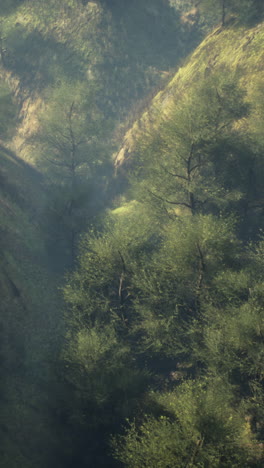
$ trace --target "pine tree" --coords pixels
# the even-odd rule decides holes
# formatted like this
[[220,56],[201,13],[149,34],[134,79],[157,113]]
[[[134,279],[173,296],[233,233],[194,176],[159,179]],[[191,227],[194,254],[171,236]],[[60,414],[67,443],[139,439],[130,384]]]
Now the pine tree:
[[104,129],[107,134],[106,126],[102,124],[102,115],[95,104],[95,94],[92,89],[88,90],[79,83],[63,83],[49,97],[49,104],[40,117],[40,127],[30,141],[37,155],[36,165],[45,171],[49,180],[52,197],[51,204],[54,208],[50,211],[54,216],[54,225],[58,225],[58,232],[62,226],[61,236],[64,237],[72,264],[75,258],[77,241],[80,232],[86,228],[89,218],[93,213],[93,200],[96,195],[99,202],[103,197],[101,190],[105,167],[109,168],[110,164],[107,160],[104,145],[100,144],[99,139]]
[[[235,141],[236,132],[232,131],[234,122],[247,114],[247,107],[244,103],[244,92],[239,86],[235,77],[227,77],[225,73],[220,73],[209,77],[196,87],[189,95],[182,98],[176,99],[169,112],[154,133],[149,135],[148,140],[144,135],[144,139],[139,146],[139,159],[135,164],[135,197],[141,201],[148,201],[158,212],[159,216],[164,213],[172,217],[182,212],[189,212],[193,214],[206,210],[208,206],[214,206],[222,209],[231,201],[240,198],[239,190],[234,183],[232,188],[227,189],[223,182],[225,174],[229,172],[227,152],[224,159],[226,172],[217,171],[217,161],[216,156],[220,147],[222,152],[224,147]],[[234,148],[229,152],[234,153]]]

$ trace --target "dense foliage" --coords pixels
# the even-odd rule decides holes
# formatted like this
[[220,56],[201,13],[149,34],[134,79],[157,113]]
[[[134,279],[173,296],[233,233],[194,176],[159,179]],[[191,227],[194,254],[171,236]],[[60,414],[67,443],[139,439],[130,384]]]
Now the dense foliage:
[[[2,0],[0,15],[0,239],[1,337],[0,440],[0,466],[11,468],[83,467],[164,468],[263,467],[264,407],[263,383],[264,225],[263,150],[264,101],[263,70],[263,2],[259,0],[129,0],[64,0]],[[135,123],[126,133],[121,149],[120,168],[114,167],[112,155],[132,119]],[[181,61],[207,31],[209,35],[174,74]]]
[[[138,154],[131,166],[130,201],[110,213],[99,233],[89,233],[81,244],[79,266],[70,278],[63,294],[68,304],[69,344],[65,350],[64,358],[69,367],[67,375],[81,408],[82,417],[75,420],[76,430],[95,431],[105,438],[111,432],[121,431],[127,417],[130,421],[123,435],[112,438],[113,455],[126,467],[182,466],[257,467],[262,465],[263,411],[263,302],[261,262],[263,245],[262,230],[262,207],[263,142],[258,130],[263,124],[259,83],[252,92],[251,106],[237,76],[226,70],[212,74],[200,83],[194,85],[188,95],[177,96],[154,132],[144,133],[138,144]],[[91,405],[98,416],[91,424]],[[81,448],[89,460],[89,446]]]

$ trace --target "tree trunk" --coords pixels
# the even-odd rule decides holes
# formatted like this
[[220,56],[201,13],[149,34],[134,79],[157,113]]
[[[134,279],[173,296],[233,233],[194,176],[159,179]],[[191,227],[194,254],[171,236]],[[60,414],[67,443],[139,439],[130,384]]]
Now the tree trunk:
[[222,24],[223,28],[225,26],[226,10],[226,0],[222,0]]

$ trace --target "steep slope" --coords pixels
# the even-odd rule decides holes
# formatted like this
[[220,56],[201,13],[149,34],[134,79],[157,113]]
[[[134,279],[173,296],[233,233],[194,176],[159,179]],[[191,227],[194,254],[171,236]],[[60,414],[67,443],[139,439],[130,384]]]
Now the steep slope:
[[242,85],[248,93],[250,100],[250,94],[256,83],[261,79],[263,72],[263,53],[264,27],[262,23],[250,29],[240,26],[234,27],[231,25],[224,29],[219,27],[206,37],[206,39],[200,44],[192,55],[186,60],[186,64],[180,67],[176,74],[165,88],[157,94],[144,113],[134,124],[125,135],[123,145],[115,156],[114,155],[116,167],[129,161],[135,150],[136,144],[141,135],[154,131],[155,125],[159,126],[160,121],[170,113],[171,105],[177,102],[193,83],[201,81],[213,73],[226,69],[229,74],[237,74]]
[[[99,419],[95,406],[91,409],[93,420],[89,421],[89,401],[77,393],[72,399],[72,389],[77,382],[64,382],[67,366],[58,359],[64,327],[59,289],[64,266],[69,264],[69,254],[60,237],[67,229],[74,233],[70,216],[76,199],[69,197],[61,183],[60,163],[54,170],[54,158],[47,169],[50,153],[60,147],[62,157],[68,152],[54,134],[43,131],[51,128],[58,115],[63,117],[59,123],[70,122],[68,138],[72,138],[71,112],[80,103],[76,102],[78,88],[86,89],[84,102],[86,115],[80,114],[80,122],[88,127],[85,154],[89,160],[90,141],[96,142],[91,159],[93,165],[106,161],[105,168],[86,180],[82,160],[79,169],[86,186],[99,179],[97,192],[89,191],[80,194],[79,200],[99,193],[104,203],[112,149],[113,129],[126,127],[129,114],[137,115],[141,108],[140,100],[168,81],[179,60],[191,50],[201,34],[194,23],[182,22],[179,12],[163,0],[102,1],[6,0],[1,11],[0,54],[0,76],[10,87],[19,110],[16,131],[0,147],[1,167],[0,174],[1,264],[0,275],[1,297],[1,357],[3,361],[0,416],[1,448],[1,465],[13,468],[84,466],[91,460],[104,466],[109,454],[101,453],[100,440],[86,452],[87,434],[83,428],[88,420],[90,443],[95,441],[93,429],[99,420],[98,438],[101,420],[108,430],[113,424],[111,401],[115,402],[115,392],[130,395],[129,387],[135,375],[132,371],[126,380],[126,366],[122,364],[121,374],[124,384],[110,380],[113,387],[110,403],[106,408],[107,418],[101,411]],[[170,116],[174,103],[192,87],[193,83],[209,76],[223,67],[239,74],[240,84],[247,89],[249,101],[262,70],[263,25],[249,30],[240,27],[215,30],[201,45],[165,88],[156,96],[151,106],[126,135],[124,144],[116,159],[116,165],[124,167],[145,135],[153,134],[163,120]],[[117,303],[123,300],[122,292],[124,268],[122,257],[115,250],[102,298],[112,280]],[[133,202],[118,209],[113,213],[126,220],[126,215],[136,212],[136,226],[141,214],[138,203]],[[100,400],[104,400],[105,389],[100,366],[94,370]],[[99,343],[108,342],[118,356],[116,342],[109,330],[99,339]],[[92,204],[98,207],[93,199],[86,211],[80,213],[78,219],[89,220]],[[71,104],[64,114],[51,114],[54,109],[63,110],[64,99]],[[122,398],[118,411],[123,415],[127,404]],[[146,232],[155,240],[158,234],[148,226]],[[127,350],[125,345],[120,351],[125,362]],[[124,243],[126,250],[130,249],[130,235]],[[66,200],[66,213],[58,210]],[[53,196],[59,192],[56,210]],[[99,365],[101,357],[100,345],[97,349]],[[48,135],[52,144],[45,146]],[[150,217],[149,225],[157,226]],[[107,361],[106,366],[111,371],[111,363]],[[108,243],[104,255],[109,255]],[[122,228],[119,233],[122,247]],[[65,88],[68,94],[62,97]],[[107,373],[106,388],[109,382]]]
[[[58,350],[58,345],[61,335],[60,303],[57,290],[59,280],[52,272],[52,266],[45,245],[49,239],[45,228],[47,195],[41,174],[24,162],[8,149],[1,145],[0,151],[1,163],[1,201],[0,208],[1,230],[1,267],[0,276],[1,298],[1,382],[1,406],[0,410],[1,426],[1,446],[0,450],[2,466],[35,466],[40,463],[37,446],[49,439],[48,445],[41,455],[43,466],[49,465],[53,445],[51,433],[54,422],[51,417],[51,411],[56,402],[49,401],[41,389],[47,386],[52,377],[52,361]],[[36,427],[33,435],[32,428],[34,419]],[[44,422],[39,425],[40,418]]]
[[[127,4],[120,0],[109,2],[100,1],[88,2],[68,0],[62,4],[54,0],[46,2],[26,0],[22,2],[14,2],[14,6],[1,21],[1,47],[2,75],[11,82],[21,103],[23,116],[35,114],[50,89],[59,86],[61,81],[71,81],[80,80],[87,83],[88,88],[95,82],[97,87],[97,101],[105,116],[120,122],[128,113],[131,106],[158,85],[163,76],[166,80],[169,70],[199,41],[199,33],[193,28],[185,28],[180,19],[180,15],[165,2],[159,0],[142,2],[134,0]],[[22,139],[28,136],[29,125],[25,122],[22,126],[20,135]]]
[[[1,265],[0,270],[1,304],[0,332],[1,336],[1,382],[0,433],[1,437],[0,464],[9,468],[64,467],[71,464],[71,435],[67,425],[66,434],[61,406],[63,379],[58,379],[58,356],[64,328],[59,288],[61,284],[65,266],[69,266],[69,252],[63,243],[65,234],[72,220],[64,217],[61,207],[65,194],[60,185],[60,173],[54,183],[54,166],[45,167],[45,151],[32,143],[32,136],[37,137],[45,110],[61,105],[54,97],[65,89],[74,89],[69,96],[71,103],[76,99],[75,91],[81,83],[86,96],[93,95],[92,111],[86,108],[86,114],[95,114],[90,140],[101,140],[94,151],[98,160],[102,153],[108,154],[108,160],[96,194],[104,200],[106,177],[111,171],[109,141],[113,139],[113,131],[130,112],[132,107],[170,74],[170,70],[198,39],[199,34],[182,26],[177,11],[161,0],[106,1],[52,0],[2,0],[0,10],[0,78],[10,87],[16,108],[15,126],[1,143],[0,150],[1,167],[0,174]],[[83,220],[97,209],[96,201],[92,200],[86,212],[81,214]],[[1,139],[3,128],[9,127],[7,112],[0,122]],[[3,115],[4,103],[1,99],[0,115]],[[92,197],[88,189],[83,198]]]

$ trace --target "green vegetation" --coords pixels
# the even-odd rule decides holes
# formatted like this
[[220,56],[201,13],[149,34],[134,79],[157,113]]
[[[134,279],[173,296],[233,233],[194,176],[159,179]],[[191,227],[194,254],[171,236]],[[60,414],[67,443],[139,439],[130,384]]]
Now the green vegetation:
[[[259,0],[226,1],[138,0],[87,1],[19,0],[3,3],[0,21],[0,221],[1,264],[0,273],[1,301],[0,332],[1,379],[0,396],[0,466],[11,468],[68,468],[72,467],[147,468],[227,468],[232,467],[259,468],[263,466],[264,408],[263,380],[264,228],[264,156],[263,7]],[[210,32],[176,73],[172,71],[206,32]],[[134,123],[121,142],[120,136],[132,118]],[[113,152],[121,145],[113,165]]]
[[6,85],[3,81],[0,85],[0,139],[3,140],[8,139],[14,132],[14,128],[16,121],[16,108],[12,98],[11,91]]
[[[52,201],[52,225],[58,225],[58,238],[73,262],[75,258],[78,234],[87,228],[89,218],[93,212],[98,212],[105,192],[102,187],[107,170],[109,178],[111,173],[110,164],[107,158],[106,143],[110,149],[110,142],[107,136],[108,130],[108,124],[95,103],[95,91],[91,88],[87,91],[86,87],[77,82],[70,83],[61,83],[59,87],[48,96],[48,104],[40,116],[38,125],[35,133],[31,138],[31,151],[34,155],[36,164],[46,175]],[[98,185],[102,193],[98,194]],[[104,138],[104,145],[99,141]],[[97,203],[93,200],[97,197]],[[94,208],[90,208],[93,202]]]
[[[67,314],[69,344],[63,356],[68,364],[68,380],[74,387],[84,419],[75,419],[75,433],[84,430],[88,435],[91,430],[87,401],[95,401],[98,415],[104,413],[103,421],[98,417],[92,428],[105,439],[112,433],[112,454],[124,467],[185,466],[213,467],[260,467],[263,463],[263,328],[261,259],[263,219],[262,187],[263,161],[263,143],[260,129],[263,125],[262,86],[257,62],[253,81],[247,81],[248,69],[241,52],[237,59],[240,67],[233,68],[223,58],[209,70],[201,81],[192,82],[196,72],[201,74],[207,59],[204,51],[223,41],[223,57],[230,45],[228,37],[232,37],[232,49],[242,34],[239,26],[216,36],[212,34],[162,93],[154,101],[152,112],[135,125],[125,145],[134,152],[127,166],[129,185],[124,204],[110,212],[98,232],[90,232],[81,244],[78,268],[69,279],[63,293],[70,308]],[[94,364],[101,374],[94,384]],[[134,386],[129,382],[129,375],[137,374]],[[89,447],[82,446],[82,452],[89,458]],[[126,378],[124,382],[122,367],[126,362]],[[251,45],[257,54],[259,41]],[[262,29],[257,25],[258,34],[263,37]],[[107,336],[108,348],[103,345]],[[166,99],[169,89],[172,96]]]
[[240,21],[248,23],[259,19],[263,13],[263,3],[259,0],[201,0],[198,5],[204,13],[205,15],[209,13],[209,15],[213,13],[215,15],[217,11],[219,19],[220,17],[222,26],[225,26],[228,15],[232,14],[232,13],[236,15]]

